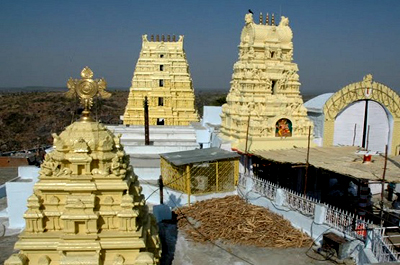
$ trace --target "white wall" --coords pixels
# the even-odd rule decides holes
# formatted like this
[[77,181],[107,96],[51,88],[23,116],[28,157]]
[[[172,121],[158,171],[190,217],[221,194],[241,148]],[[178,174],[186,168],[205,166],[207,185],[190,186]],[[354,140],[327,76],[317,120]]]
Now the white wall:
[[9,221],[9,228],[13,229],[25,227],[25,221],[23,215],[27,209],[27,200],[33,193],[33,185],[37,182],[40,168],[33,166],[23,166],[18,168],[18,174],[20,178],[15,181],[9,182],[6,183],[7,201],[8,206],[7,210]]
[[208,123],[214,125],[220,125],[221,123],[221,119],[220,115],[222,114],[222,107],[214,106],[204,106],[203,111],[203,115],[202,124],[203,126],[207,124]]
[[[340,113],[338,115],[335,120],[334,139],[333,145],[346,145],[350,146],[353,145],[353,138],[355,146],[362,146],[365,108],[365,101],[359,101],[351,104]],[[389,118],[384,108],[378,103],[374,101],[368,101],[368,112],[367,121],[370,128],[368,150],[375,151],[384,152],[385,146],[389,141],[389,131],[390,125]]]

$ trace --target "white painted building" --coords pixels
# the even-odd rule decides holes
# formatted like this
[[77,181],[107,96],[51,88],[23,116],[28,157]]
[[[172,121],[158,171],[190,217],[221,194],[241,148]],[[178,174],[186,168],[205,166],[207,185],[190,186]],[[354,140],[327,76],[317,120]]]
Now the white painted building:
[[[372,75],[367,75],[362,82],[354,83],[349,85],[335,93],[328,93],[320,95],[306,102],[304,105],[307,109],[308,116],[314,123],[314,142],[319,146],[360,146],[370,151],[384,153],[387,144],[389,154],[398,155],[399,149],[396,131],[394,115],[399,116],[400,109],[395,107],[398,96],[394,91],[376,82],[372,81]],[[393,94],[390,98],[390,100],[385,98],[389,94]],[[392,139],[396,139],[394,143]]]

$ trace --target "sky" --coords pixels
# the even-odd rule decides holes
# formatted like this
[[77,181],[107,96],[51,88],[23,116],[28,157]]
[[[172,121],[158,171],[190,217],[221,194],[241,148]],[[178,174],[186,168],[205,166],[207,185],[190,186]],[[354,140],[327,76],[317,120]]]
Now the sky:
[[374,80],[384,84],[400,93],[400,0],[334,0],[281,0],[277,1],[233,0],[172,0],[90,1],[35,1],[1,0],[0,5],[0,87],[50,86],[55,87],[64,87],[69,77],[78,78],[83,67],[88,66],[92,69],[96,78],[104,77],[111,88],[129,88],[141,47],[141,36],[145,34],[184,35],[184,46],[189,64],[195,90],[212,89],[229,89],[233,66],[238,58],[238,46],[245,15],[250,8],[254,13],[256,22],[259,13],[275,13],[278,22],[281,14],[289,18],[294,37],[294,62],[298,64],[302,94],[334,92],[351,83],[360,81],[366,74],[373,73]]

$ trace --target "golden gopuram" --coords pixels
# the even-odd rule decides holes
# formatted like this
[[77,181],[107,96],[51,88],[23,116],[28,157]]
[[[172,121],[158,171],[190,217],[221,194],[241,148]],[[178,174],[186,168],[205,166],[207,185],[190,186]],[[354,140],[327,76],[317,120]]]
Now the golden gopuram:
[[69,79],[68,84],[70,96],[79,95],[84,108],[81,119],[67,127],[60,135],[54,134],[54,150],[46,155],[40,171],[39,181],[35,184],[33,194],[29,197],[25,214],[26,226],[15,246],[20,252],[11,256],[5,263],[6,265],[29,264],[51,265],[56,264],[70,265],[74,264],[108,264],[112,265],[133,264],[139,265],[158,264],[161,252],[156,221],[153,215],[148,212],[138,179],[129,163],[129,157],[125,153],[120,141],[120,135],[116,136],[103,125],[91,119],[90,110],[94,97],[99,95],[105,97],[111,96],[104,90],[106,86],[104,79],[92,80],[93,72],[87,67],[82,70],[82,79]]
[[193,122],[198,121],[198,115],[194,107],[194,91],[185,52],[183,48],[183,35],[176,39],[175,35],[171,38],[170,34],[166,37],[157,35],[155,41],[153,36],[148,40],[147,35],[142,35],[142,48],[140,54],[134,73],[127,104],[123,118],[124,125],[144,125],[144,100],[146,96],[148,100],[149,125],[169,125],[173,126],[182,125],[186,126]]
[[287,17],[282,16],[279,25],[276,25],[274,14],[269,18],[268,13],[265,19],[260,15],[258,24],[253,21],[253,14],[249,13],[245,15],[245,25],[241,33],[239,49],[239,60],[234,64],[230,90],[227,99],[227,103],[222,106],[220,137],[224,140],[231,142],[232,149],[242,152],[250,152],[257,149],[267,150],[272,149],[281,149],[297,147],[307,147],[309,127],[314,125],[308,118],[299,89],[300,85],[297,64],[293,63],[293,34]]

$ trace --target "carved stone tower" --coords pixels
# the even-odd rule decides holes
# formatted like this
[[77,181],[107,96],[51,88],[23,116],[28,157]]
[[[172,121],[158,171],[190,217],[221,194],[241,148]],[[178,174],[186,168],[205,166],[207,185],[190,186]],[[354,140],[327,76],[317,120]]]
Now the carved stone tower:
[[239,59],[234,65],[230,91],[227,97],[227,103],[223,105],[221,117],[222,121],[220,135],[222,139],[230,141],[232,148],[244,152],[259,149],[279,149],[296,147],[307,147],[309,126],[313,124],[307,117],[307,113],[302,100],[299,89],[300,85],[297,64],[292,62],[293,53],[292,32],[289,26],[289,19],[282,16],[279,25],[275,25],[275,19],[273,14],[270,22],[267,14],[265,24],[260,14],[260,24],[255,24],[251,13],[245,15],[245,25],[242,31],[239,49]]
[[93,72],[87,66],[81,73],[83,79],[77,80],[72,78],[68,81],[69,95],[78,95],[85,108],[81,120],[70,125],[59,135],[54,134],[54,150],[46,155],[40,171],[39,181],[35,184],[33,193],[28,200],[28,209],[25,213],[26,227],[15,246],[21,253],[12,255],[4,264],[15,264],[64,264],[68,265],[77,264],[159,264],[160,247],[155,218],[148,212],[138,179],[129,163],[129,159],[120,143],[120,135],[116,136],[101,124],[92,120],[89,115],[93,97],[97,95],[110,96],[105,90],[106,84],[103,79],[92,80]]
[[146,95],[148,99],[149,108],[149,125],[189,125],[191,122],[198,121],[198,116],[194,106],[194,92],[188,64],[183,46],[183,36],[179,36],[177,41],[173,35],[172,41],[169,35],[165,40],[164,35],[160,36],[156,36],[156,41],[152,35],[150,42],[147,38],[147,35],[143,35],[142,42],[142,49],[135,70],[130,91],[128,100],[123,119],[124,125],[144,125],[144,116],[143,103]]

